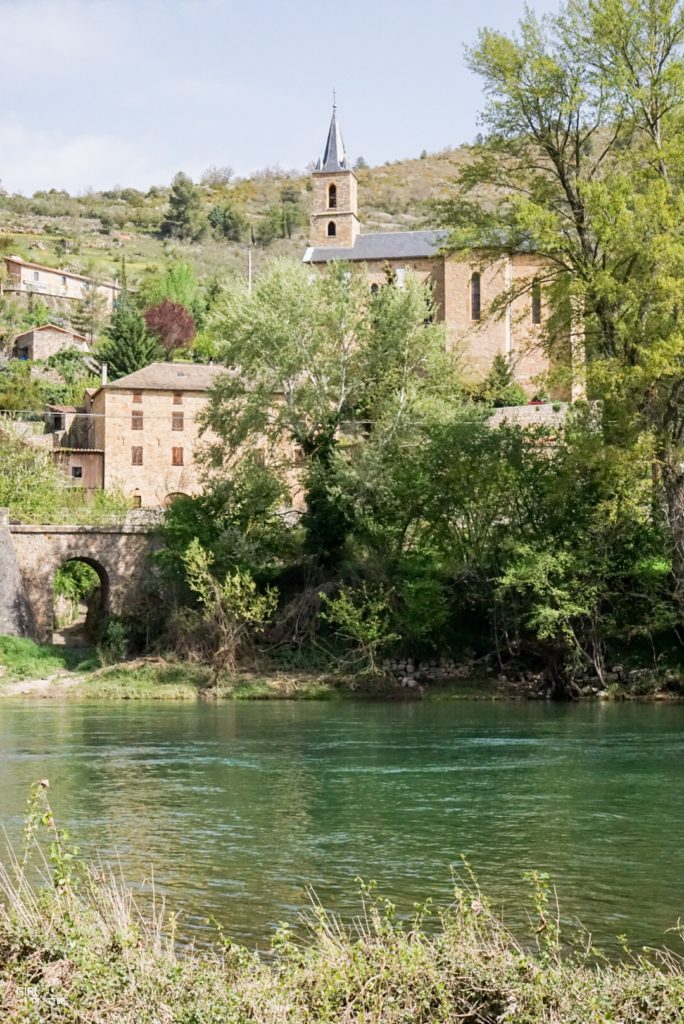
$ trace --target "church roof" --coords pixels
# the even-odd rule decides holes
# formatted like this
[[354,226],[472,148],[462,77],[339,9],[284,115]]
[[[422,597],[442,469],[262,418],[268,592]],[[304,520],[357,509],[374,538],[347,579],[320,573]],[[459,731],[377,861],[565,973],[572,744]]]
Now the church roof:
[[333,106],[332,116],[327,139],[323,155],[316,164],[316,171],[327,172],[331,171],[350,170],[350,164],[346,154],[341,132],[337,119],[336,106]]
[[302,262],[311,263],[324,263],[335,260],[350,261],[366,261],[392,259],[430,257],[435,256],[449,234],[448,230],[425,230],[402,232],[380,232],[358,235],[353,247],[309,247]]

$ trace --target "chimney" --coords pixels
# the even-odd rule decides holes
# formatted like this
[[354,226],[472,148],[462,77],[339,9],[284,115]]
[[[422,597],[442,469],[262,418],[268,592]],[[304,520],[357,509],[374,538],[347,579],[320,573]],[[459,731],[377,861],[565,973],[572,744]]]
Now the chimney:
[[107,384],[108,376],[107,368],[107,364],[103,362],[101,365],[101,386],[105,386]]

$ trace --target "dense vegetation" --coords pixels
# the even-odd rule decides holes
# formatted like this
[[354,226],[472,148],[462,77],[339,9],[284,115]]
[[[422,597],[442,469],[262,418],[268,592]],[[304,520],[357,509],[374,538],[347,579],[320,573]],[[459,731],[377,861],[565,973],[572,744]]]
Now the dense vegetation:
[[[213,663],[217,674],[254,651],[281,664],[338,665],[373,676],[390,657],[414,664],[442,658],[479,661],[491,670],[537,674],[549,692],[567,695],[588,679],[603,684],[616,665],[680,668],[684,582],[684,423],[680,410],[684,341],[678,293],[684,256],[676,212],[683,202],[684,12],[674,0],[648,4],[638,0],[574,0],[558,15],[540,22],[528,12],[516,38],[485,31],[469,57],[489,93],[482,138],[456,163],[456,174],[432,212],[452,228],[449,247],[485,264],[505,252],[530,246],[544,258],[544,271],[515,289],[545,288],[552,308],[545,337],[556,371],[567,376],[569,351],[585,336],[588,403],[576,403],[563,426],[550,431],[490,426],[491,408],[521,400],[502,358],[479,387],[467,387],[433,317],[432,296],[409,275],[401,286],[392,277],[372,296],[361,271],[339,266],[314,279],[296,262],[274,259],[262,267],[250,292],[242,274],[199,278],[192,255],[212,233],[225,246],[248,229],[247,183],[215,169],[200,187],[178,174],[168,192],[125,197],[138,210],[159,204],[154,230],[173,244],[164,263],[141,272],[100,337],[97,349],[116,377],[160,357],[216,359],[232,368],[213,391],[206,419],[206,493],[195,499],[178,499],[166,517],[160,600],[151,593],[123,627],[128,651],[148,641]],[[251,230],[264,246],[268,224],[294,239],[306,209],[305,185],[292,177],[280,189],[277,211],[254,222]],[[6,401],[37,407],[47,385],[12,362],[0,377]],[[19,210],[26,201],[4,196],[5,208]]]
[[[322,1024],[335,1021],[362,1024],[433,1024],[467,1020],[481,1024],[562,1024],[619,1021],[629,1024],[677,1024],[684,1010],[684,980],[679,959],[667,953],[630,954],[622,964],[611,963],[581,934],[576,945],[565,943],[544,879],[534,879],[533,937],[522,943],[498,921],[468,873],[455,889],[453,905],[440,913],[438,926],[426,927],[424,907],[410,923],[398,920],[393,906],[363,886],[357,925],[348,928],[314,904],[304,938],[283,925],[275,937],[269,959],[232,943],[220,930],[214,949],[178,951],[173,930],[161,915],[147,921],[130,895],[99,869],[93,872],[78,861],[67,834],[58,827],[44,797],[45,781],[35,788],[26,824],[26,854],[19,853],[13,869],[0,874],[0,1002],[6,1024],[69,1024],[87,1020],[97,1024],[123,1024],[130,1021],[217,1024]],[[26,860],[42,827],[49,833],[51,878],[38,891],[30,883]]]

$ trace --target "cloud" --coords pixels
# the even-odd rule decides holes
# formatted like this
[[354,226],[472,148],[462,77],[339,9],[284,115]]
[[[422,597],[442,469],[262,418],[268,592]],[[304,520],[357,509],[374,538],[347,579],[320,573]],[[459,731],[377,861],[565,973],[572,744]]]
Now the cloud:
[[16,118],[0,118],[0,144],[2,155],[0,167],[4,187],[11,191],[20,191],[28,195],[39,189],[66,188],[74,193],[91,187],[104,188],[118,184],[145,187],[154,182],[164,182],[172,175],[169,167],[160,165],[155,159],[154,155],[144,144],[112,134],[97,132],[73,136],[31,128]]

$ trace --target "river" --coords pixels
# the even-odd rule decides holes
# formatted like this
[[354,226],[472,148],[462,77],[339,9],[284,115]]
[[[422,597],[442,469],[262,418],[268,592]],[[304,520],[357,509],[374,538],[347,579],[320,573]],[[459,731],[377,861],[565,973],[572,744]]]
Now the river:
[[405,913],[429,896],[440,906],[450,902],[452,868],[465,852],[483,887],[515,929],[525,920],[523,871],[548,871],[557,887],[564,921],[580,918],[602,945],[615,950],[617,934],[626,934],[633,945],[677,943],[667,932],[684,913],[684,705],[501,703],[463,701],[438,703],[280,702],[211,704],[7,702],[0,705],[0,820],[11,842],[18,843],[30,783],[45,776],[59,824],[67,827],[83,853],[119,865],[125,878],[137,887],[154,872],[155,883],[173,909],[182,911],[180,933],[205,938],[208,916],[216,917],[232,939],[263,947],[279,921],[295,923],[312,887],[325,906],[348,917],[358,908],[356,876],[370,880]]

